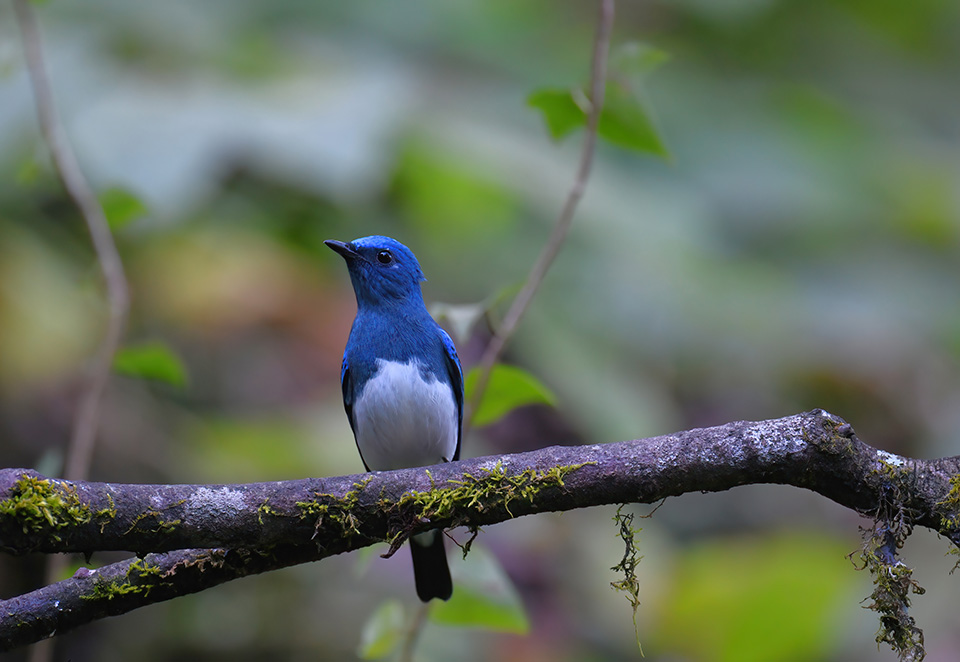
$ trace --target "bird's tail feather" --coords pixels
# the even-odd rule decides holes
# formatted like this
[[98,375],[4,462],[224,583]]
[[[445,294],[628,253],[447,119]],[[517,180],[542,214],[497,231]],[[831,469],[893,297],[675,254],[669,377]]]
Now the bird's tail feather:
[[423,602],[427,602],[433,598],[448,600],[452,594],[452,582],[446,557],[442,531],[436,529],[426,533],[417,535],[412,537],[410,543],[417,594]]

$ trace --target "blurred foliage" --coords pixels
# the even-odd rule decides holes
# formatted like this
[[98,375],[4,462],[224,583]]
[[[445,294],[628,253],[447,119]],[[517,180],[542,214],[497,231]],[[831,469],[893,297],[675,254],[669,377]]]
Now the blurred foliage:
[[377,608],[363,629],[358,654],[362,659],[377,659],[382,658],[390,654],[402,644],[404,636],[409,631],[409,626],[405,623],[403,606],[398,600],[392,599],[386,601]]
[[437,625],[447,628],[478,629],[482,631],[527,634],[530,627],[529,619],[516,589],[495,557],[481,545],[472,546],[462,562],[454,562],[452,575],[457,588],[449,601],[435,601],[426,606],[420,603],[407,610],[397,600],[389,599],[377,607],[363,628],[358,655],[364,659],[395,658],[414,628],[414,623],[423,618],[428,633]]
[[[182,389],[152,380],[116,378],[108,389],[92,479],[126,482],[255,481],[362,471],[341,403],[337,372],[355,307],[349,280],[322,240],[388,233],[412,247],[429,278],[423,291],[452,329],[468,372],[507,291],[523,281],[556,216],[577,164],[578,135],[551,142],[543,118],[573,131],[583,119],[573,91],[587,79],[596,8],[571,0],[374,3],[136,3],[60,0],[37,6],[59,110],[82,165],[102,196],[131,282],[130,347],[149,339],[173,348],[190,379]],[[960,84],[960,5],[950,1],[680,0],[618,4],[608,97],[628,148],[601,140],[590,185],[566,245],[505,357],[555,395],[556,408],[524,407],[463,441],[465,458],[580,439],[598,443],[823,407],[850,420],[864,440],[891,451],[927,457],[960,453]],[[872,643],[877,621],[857,604],[870,587],[841,557],[855,547],[851,515],[801,491],[772,489],[670,499],[645,525],[641,544],[639,633],[648,659],[894,659]],[[62,192],[41,146],[10,7],[0,8],[0,337],[0,460],[6,466],[55,466],[67,439],[83,369],[103,333],[106,308],[86,229]],[[356,652],[363,624],[386,598],[413,604],[408,557],[373,560],[360,579],[341,558],[252,579],[113,619],[57,640],[60,660],[343,659]],[[619,660],[637,658],[629,607],[607,587],[623,546],[608,519],[591,511],[528,519],[484,530],[480,538],[516,585],[531,628],[525,636],[429,623],[422,642],[422,659]],[[959,609],[940,542],[924,537],[904,550],[928,592],[912,605],[932,656],[960,645],[950,617]],[[28,590],[41,582],[38,562],[0,558],[0,595]],[[537,91],[549,90],[546,116],[525,103]]]
[[671,650],[691,660],[739,661],[744,660],[824,660],[836,646],[839,630],[837,617],[859,598],[853,590],[856,577],[845,557],[849,552],[843,540],[834,540],[814,530],[770,535],[763,538],[719,540],[690,550],[677,559],[673,572],[676,578],[653,636],[658,650]]
[[287,419],[274,420],[248,416],[246,417],[213,419],[209,417],[185,427],[182,434],[189,447],[182,449],[184,479],[193,482],[253,482],[286,478],[292,475],[292,471],[304,461],[301,446],[306,432]]
[[456,218],[458,235],[469,243],[493,237],[502,237],[520,217],[520,201],[496,181],[485,180],[482,174],[452,151],[445,153],[429,142],[413,139],[399,150],[392,190],[395,194],[397,207],[407,223],[427,236],[442,231]]
[[492,631],[526,634],[530,627],[529,620],[519,595],[495,557],[481,545],[472,546],[465,563],[453,566],[457,571],[454,577],[456,591],[449,601],[432,603],[429,613],[430,622],[442,625],[475,628]]
[[164,382],[173,386],[182,387],[187,384],[187,374],[185,368],[180,360],[168,346],[158,342],[153,342],[120,348],[114,356],[113,369],[121,374]]
[[115,232],[137,219],[144,217],[148,211],[145,205],[131,192],[123,188],[115,187],[106,190],[98,197],[111,230]]

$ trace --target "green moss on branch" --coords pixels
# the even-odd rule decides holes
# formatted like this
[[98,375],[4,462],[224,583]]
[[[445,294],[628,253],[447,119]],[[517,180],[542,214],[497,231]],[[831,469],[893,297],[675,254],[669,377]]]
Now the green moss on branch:
[[80,501],[75,487],[60,482],[25,474],[12,487],[10,497],[0,501],[0,532],[18,530],[25,534],[31,535],[35,547],[41,547],[49,541],[60,541],[60,537],[56,532],[70,526],[84,525],[92,519],[91,509]]

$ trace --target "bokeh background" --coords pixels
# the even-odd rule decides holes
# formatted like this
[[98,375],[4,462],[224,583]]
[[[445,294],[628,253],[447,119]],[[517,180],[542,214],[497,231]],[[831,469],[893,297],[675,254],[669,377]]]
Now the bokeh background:
[[[99,191],[128,191],[145,208],[115,232],[134,295],[128,343],[163,342],[180,356],[188,376],[184,387],[117,376],[109,386],[91,479],[121,482],[242,482],[352,473],[362,469],[340,402],[338,367],[355,306],[344,265],[321,241],[384,233],[413,247],[427,275],[427,301],[472,305],[522,281],[549,231],[575,170],[580,136],[555,143],[525,99],[538,88],[580,85],[587,79],[595,3],[564,0],[419,0],[408,2],[141,2],[57,0],[37,5],[60,113],[86,173]],[[677,0],[620,3],[613,46],[636,41],[669,53],[670,61],[644,80],[641,93],[670,153],[669,160],[604,144],[571,236],[507,355],[555,391],[559,407],[530,407],[465,440],[464,457],[568,443],[604,443],[741,419],[766,419],[821,407],[848,419],[866,442],[893,452],[928,458],[960,452],[960,5],[949,0]],[[648,660],[894,660],[873,642],[878,618],[860,605],[872,584],[845,556],[859,546],[860,518],[818,496],[789,487],[757,486],[671,499],[641,525],[639,636]],[[58,185],[40,142],[12,9],[0,4],[0,464],[58,472],[85,363],[101,338],[105,312],[99,276],[83,224]],[[351,555],[244,580],[92,625],[57,640],[57,660],[352,660],[364,623],[386,597],[415,606],[406,550],[390,561]],[[623,550],[608,508],[523,519],[487,529],[478,541],[514,582],[531,623],[527,636],[427,625],[420,660],[637,660],[630,605],[608,587]],[[918,530],[903,552],[927,593],[915,598],[913,612],[925,633],[929,660],[954,660],[960,647],[960,600],[945,540]],[[39,585],[43,558],[0,559],[3,598]],[[465,364],[476,360],[482,339],[458,338]]]

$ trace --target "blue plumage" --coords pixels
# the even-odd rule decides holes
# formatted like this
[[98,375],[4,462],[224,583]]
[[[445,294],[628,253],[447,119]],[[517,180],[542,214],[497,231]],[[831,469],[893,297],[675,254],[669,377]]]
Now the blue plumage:
[[[346,243],[329,240],[324,243],[345,258],[357,299],[358,309],[345,350],[341,371],[341,382],[345,409],[366,469],[383,470],[430,465],[459,459],[462,425],[463,391],[462,371],[453,342],[426,311],[419,284],[425,279],[413,252],[392,238],[372,235]],[[418,596],[425,602],[434,597],[448,599],[453,589],[439,529],[411,539]]]

